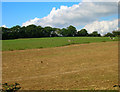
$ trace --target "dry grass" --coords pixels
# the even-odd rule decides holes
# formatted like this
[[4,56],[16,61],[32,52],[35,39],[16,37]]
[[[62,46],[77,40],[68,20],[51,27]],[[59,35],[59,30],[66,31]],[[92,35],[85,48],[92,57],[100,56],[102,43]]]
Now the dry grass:
[[[47,89],[54,89],[58,90],[67,89],[87,90],[94,89],[114,89],[112,85],[117,84],[118,80],[118,42],[103,42],[101,43],[94,43],[86,44],[72,45],[68,46],[51,48],[35,49],[28,50],[8,51],[3,51],[2,55],[3,63],[3,82],[6,82],[11,83],[16,82],[20,83],[23,90],[26,89],[32,90]],[[43,63],[40,62],[43,61]]]

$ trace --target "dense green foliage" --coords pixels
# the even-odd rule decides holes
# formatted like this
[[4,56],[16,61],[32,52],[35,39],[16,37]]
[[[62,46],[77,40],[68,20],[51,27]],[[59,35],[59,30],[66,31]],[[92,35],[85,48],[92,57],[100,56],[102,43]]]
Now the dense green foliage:
[[2,83],[3,90],[2,88],[2,92],[16,92],[21,88],[19,83],[10,84],[6,83],[4,83],[3,85]]
[[112,31],[112,33],[109,32],[103,36],[107,37],[116,37],[120,36],[120,31]]
[[114,34],[113,34],[109,32],[103,36],[108,37],[114,37]]
[[43,48],[56,47],[68,45],[73,44],[82,44],[86,43],[99,42],[113,41],[117,40],[117,38],[116,36],[114,40],[112,40],[108,37],[51,37],[51,38],[49,37],[47,38],[31,38],[23,39],[7,40],[2,40],[2,50],[5,51],[12,50],[10,51],[15,50],[21,50],[28,49]]
[[86,29],[80,29],[82,30],[78,31],[77,35],[80,36],[88,36],[88,33]]
[[90,34],[88,35],[91,36],[96,37],[100,37],[101,35],[96,31],[95,31]]
[[[48,27],[43,27],[34,25],[30,25],[26,27],[24,26],[22,27],[18,25],[16,26],[11,27],[13,28],[7,28],[1,27],[2,31],[2,39],[4,40],[11,39],[26,38],[34,38],[49,37],[60,37],[58,36],[67,37],[73,37],[75,36],[86,37],[90,36],[88,37],[99,37],[102,35],[100,34],[96,31],[93,31],[93,32],[89,34],[86,29],[81,29],[81,30],[77,32],[76,28],[74,26],[70,25],[69,27],[60,29],[61,28],[54,28],[47,26]],[[105,35],[106,37],[110,36],[114,37],[120,35],[120,31],[113,31],[112,33],[108,33]]]

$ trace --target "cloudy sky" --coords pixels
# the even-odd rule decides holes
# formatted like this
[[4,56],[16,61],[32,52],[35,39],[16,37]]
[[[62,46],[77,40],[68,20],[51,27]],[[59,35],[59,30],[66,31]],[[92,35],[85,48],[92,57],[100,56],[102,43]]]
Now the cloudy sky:
[[[10,27],[17,25],[23,26],[27,26],[31,24],[39,25],[44,27],[47,26],[56,27],[60,28],[67,27],[70,25],[72,25],[74,26],[79,30],[83,28],[86,28],[88,31],[90,33],[94,31],[98,31],[99,33],[104,34],[108,32],[112,32],[114,30],[118,28],[118,3],[116,2],[90,2],[93,0],[82,0],[79,2],[3,2],[2,5],[2,24],[5,28],[5,26]],[[102,0],[98,0],[100,1]]]

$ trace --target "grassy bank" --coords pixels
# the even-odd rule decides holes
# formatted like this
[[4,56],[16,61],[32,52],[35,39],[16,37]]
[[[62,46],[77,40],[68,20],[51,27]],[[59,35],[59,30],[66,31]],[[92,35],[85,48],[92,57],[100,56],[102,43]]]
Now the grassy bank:
[[5,51],[21,50],[30,49],[34,49],[45,48],[56,47],[69,45],[74,44],[80,44],[89,43],[100,42],[115,41],[118,39],[116,38],[113,40],[112,40],[108,37],[52,37],[50,38],[31,38],[23,39],[7,40],[3,40],[2,43],[2,50]]

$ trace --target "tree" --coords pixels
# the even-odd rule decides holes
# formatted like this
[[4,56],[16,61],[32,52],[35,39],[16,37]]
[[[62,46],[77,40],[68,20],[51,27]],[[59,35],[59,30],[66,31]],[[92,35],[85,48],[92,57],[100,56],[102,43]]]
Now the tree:
[[51,35],[51,37],[57,37],[58,36],[57,32],[58,34],[57,30],[58,32],[58,28],[52,28]]
[[33,25],[30,25],[26,27],[25,28],[25,33],[26,37],[31,38],[35,37],[35,34],[37,26],[32,24]]
[[105,37],[114,37],[114,35],[112,33],[108,32],[108,33],[103,36]]
[[20,28],[19,34],[19,38],[26,38],[27,36],[26,27],[24,26]]
[[13,27],[9,29],[11,30],[10,34],[11,34],[13,39],[19,38],[19,32],[21,27],[19,25],[15,25],[17,26],[13,26]]
[[57,36],[62,36],[62,35],[61,32],[62,34],[62,29],[58,28],[57,27],[55,32]]
[[74,26],[70,25],[69,28],[68,26],[66,30],[66,28],[62,28],[59,32],[61,35],[65,37],[70,36],[75,36],[77,32],[76,28]]
[[39,26],[38,27],[37,25],[35,36],[37,38],[45,36],[44,35],[43,30],[44,32],[43,27]]
[[48,26],[46,28],[45,26],[43,30],[44,36],[45,37],[51,37],[52,29],[52,27]]
[[90,35],[89,33],[89,36],[96,37],[100,37],[102,35],[98,34],[98,32],[97,31],[93,31]]
[[15,25],[17,26],[13,26],[12,28],[9,29],[16,31],[20,29],[21,27],[19,25]]
[[117,37],[120,36],[120,31],[113,31],[113,33],[112,31],[113,35]]
[[78,31],[77,35],[80,36],[88,36],[88,33],[86,29],[80,29],[82,30]]
[[10,39],[9,34],[10,29],[2,27],[1,26],[2,32],[2,38],[3,40]]
[[68,36],[68,30],[66,28],[62,28],[60,32],[61,35],[65,37]]
[[74,26],[70,25],[71,26],[67,27],[67,36],[75,36],[77,32],[76,28]]

